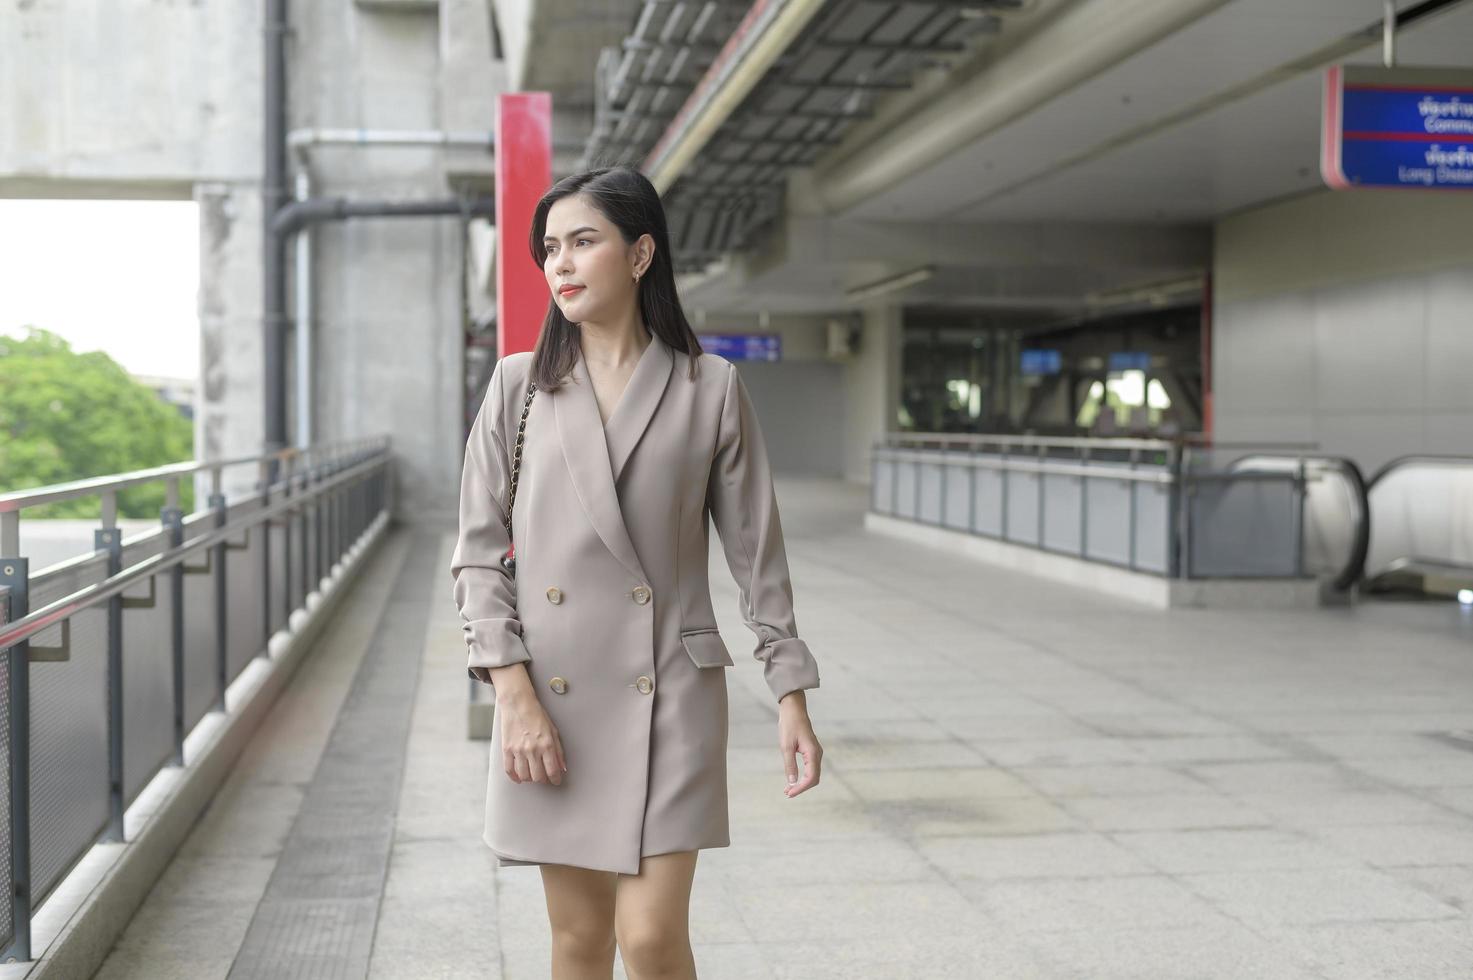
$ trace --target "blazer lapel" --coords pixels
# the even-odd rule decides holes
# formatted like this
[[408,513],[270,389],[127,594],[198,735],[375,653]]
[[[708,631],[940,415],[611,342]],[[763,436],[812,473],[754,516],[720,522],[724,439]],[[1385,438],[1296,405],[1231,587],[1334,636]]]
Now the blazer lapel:
[[658,338],[653,337],[635,369],[605,431],[582,352],[578,352],[569,382],[551,393],[559,439],[578,498],[596,532],[617,560],[643,581],[648,579],[625,526],[615,485],[616,476],[646,428],[661,397],[673,366],[673,357]]
[[625,464],[647,428],[667,386],[673,367],[673,355],[668,346],[653,334],[650,343],[642,354],[605,429],[613,480],[617,484]]

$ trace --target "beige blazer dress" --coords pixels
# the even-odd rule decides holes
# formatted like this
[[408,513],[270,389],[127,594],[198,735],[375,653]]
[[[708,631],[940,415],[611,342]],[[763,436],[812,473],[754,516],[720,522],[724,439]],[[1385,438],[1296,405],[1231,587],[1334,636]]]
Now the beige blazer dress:
[[483,839],[503,865],[554,863],[635,874],[641,857],[680,850],[729,846],[726,751],[728,714],[725,668],[734,663],[717,629],[707,576],[709,512],[740,593],[742,619],[758,638],[754,653],[774,698],[820,685],[816,660],[797,632],[787,560],[763,437],[741,375],[720,355],[700,354],[695,379],[688,377],[690,357],[653,336],[604,426],[580,351],[570,382],[555,392],[537,391],[528,416],[513,521],[517,565],[514,579],[499,564],[509,545],[503,525],[511,462],[532,353],[514,353],[498,361],[466,445],[459,509],[459,534],[450,567],[473,679],[491,683],[485,669],[524,661],[538,697],[559,731],[568,767],[561,784],[512,781],[503,770],[499,725],[493,726]]

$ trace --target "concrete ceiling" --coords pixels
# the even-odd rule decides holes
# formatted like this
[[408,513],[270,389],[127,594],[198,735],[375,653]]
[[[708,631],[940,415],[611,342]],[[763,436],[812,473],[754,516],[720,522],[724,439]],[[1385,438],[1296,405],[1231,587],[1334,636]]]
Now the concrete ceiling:
[[[946,91],[941,71],[877,105],[873,125],[857,127],[813,163],[788,176],[784,216],[763,241],[681,282],[686,306],[716,312],[824,313],[855,309],[846,289],[924,266],[933,268],[932,278],[891,295],[902,302],[1075,316],[1089,311],[1088,294],[1187,277],[1210,262],[1211,223],[1223,215],[1292,194],[1318,191],[1319,96],[1322,64],[1338,61],[1379,64],[1381,0],[1196,0],[1203,14],[939,159],[888,177],[884,186],[841,213],[826,213],[820,202],[826,176],[863,163],[899,129],[889,122],[922,113]],[[639,4],[538,0],[526,84],[572,95],[586,76],[588,102],[597,46],[616,43],[636,18]],[[1473,66],[1473,0],[1467,0],[1399,32],[1398,63]],[[954,69],[956,80],[1008,63],[1009,44],[1026,44],[1054,18],[1079,10],[1091,1],[1038,0],[1010,20],[997,45]],[[564,25],[595,12],[605,19],[566,35]]]
[[[1381,0],[1236,0],[935,166],[910,176],[849,212],[853,216],[892,219],[900,214],[929,221],[1064,220],[1207,222],[1235,210],[1322,187],[1318,169],[1321,69],[1282,70],[1291,62],[1380,20]],[[1397,58],[1400,64],[1473,66],[1473,2],[1464,4],[1410,26],[1398,35]],[[1380,34],[1367,37],[1360,50],[1336,61],[1380,64]]]

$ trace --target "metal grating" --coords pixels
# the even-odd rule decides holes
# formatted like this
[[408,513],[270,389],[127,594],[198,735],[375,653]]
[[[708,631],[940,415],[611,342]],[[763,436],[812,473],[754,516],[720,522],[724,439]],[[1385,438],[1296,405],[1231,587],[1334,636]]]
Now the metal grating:
[[[123,733],[124,806],[130,805],[148,782],[173,754],[173,708],[172,569],[153,578],[154,608],[128,608],[123,611],[124,698]],[[167,532],[161,529],[123,542],[123,565],[124,569],[167,550]],[[128,597],[147,597],[148,586],[136,586],[123,594]]]
[[[245,550],[227,550],[226,579],[229,597],[227,628],[227,676],[233,681],[265,647],[263,561],[264,556],[263,529],[259,525],[242,534],[237,534],[231,541],[232,545],[246,543]],[[262,507],[260,496],[256,495],[227,509],[228,520],[234,521],[250,515]]]
[[[0,649],[0,805],[3,816],[0,820],[0,881],[11,882],[10,786],[11,782],[10,754],[11,750],[9,709],[11,684],[9,648]],[[0,890],[0,949],[8,948],[13,938],[13,896],[7,886]],[[0,588],[0,625],[8,623],[10,619],[4,590]]]
[[[213,574],[184,574],[183,579],[184,688],[185,692],[184,731],[191,731],[215,703],[217,692],[216,588]],[[183,521],[183,536],[185,541],[216,527],[216,516],[207,511],[191,515]],[[203,567],[207,559],[206,550],[191,553],[186,565]]]
[[376,919],[393,842],[395,821],[432,590],[436,590],[439,547],[433,536],[420,536],[408,555],[339,715],[294,824],[228,976],[233,979],[366,977]]
[[[30,667],[31,716],[31,759],[32,907],[37,909],[54,887],[106,827],[107,813],[108,772],[106,604],[71,616],[69,659],[63,662],[33,662]],[[55,566],[31,581],[30,608],[34,610],[106,578],[106,558],[102,556]],[[60,623],[31,636],[32,649],[61,643]]]
[[[921,3],[838,0],[816,16],[699,153],[664,197],[677,272],[697,271],[726,252],[747,247],[780,217],[787,172],[811,165],[857,121],[871,116],[878,97],[909,88],[918,71],[968,54],[977,38],[998,34],[1002,20],[993,12],[1020,9],[1026,0],[925,0]],[[604,49],[595,76],[595,123],[579,167],[645,160],[749,10],[746,2],[697,4],[648,0],[620,49]]]

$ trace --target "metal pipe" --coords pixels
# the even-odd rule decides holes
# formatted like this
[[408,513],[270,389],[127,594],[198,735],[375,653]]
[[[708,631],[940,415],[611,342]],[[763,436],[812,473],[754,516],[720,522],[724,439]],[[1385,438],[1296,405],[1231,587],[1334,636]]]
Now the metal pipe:
[[293,130],[287,136],[288,146],[298,150],[315,145],[341,144],[385,146],[425,146],[479,148],[495,150],[495,132],[427,130],[395,130],[351,128],[302,128]]
[[[311,394],[313,376],[312,341],[314,328],[312,314],[312,230],[310,225],[301,228],[294,239],[295,274],[296,408],[296,446],[303,450],[311,445],[315,404]],[[295,178],[295,199],[298,204],[311,198],[311,177],[309,171],[304,164],[298,171]]]
[[418,201],[356,201],[343,198],[317,198],[288,205],[277,214],[271,225],[282,236],[293,234],[300,228],[310,223],[359,217],[445,216],[450,215],[495,217],[495,197],[482,197],[471,199],[456,198]]
[[1391,68],[1395,66],[1395,35],[1397,24],[1397,13],[1395,0],[1384,0],[1383,8],[1384,12],[1382,26],[1382,54],[1384,67]]
[[263,234],[263,451],[269,453],[286,447],[286,397],[283,372],[284,335],[286,326],[285,266],[285,239],[275,228],[276,213],[286,198],[287,159],[285,137],[287,115],[286,96],[286,36],[288,28],[288,0],[266,0],[264,12],[264,102],[264,159],[262,196]]

